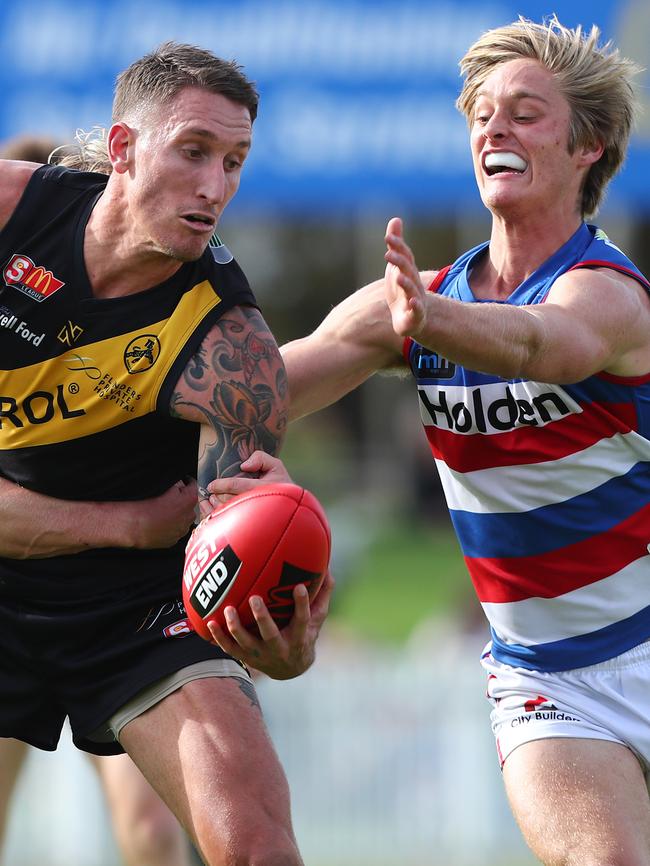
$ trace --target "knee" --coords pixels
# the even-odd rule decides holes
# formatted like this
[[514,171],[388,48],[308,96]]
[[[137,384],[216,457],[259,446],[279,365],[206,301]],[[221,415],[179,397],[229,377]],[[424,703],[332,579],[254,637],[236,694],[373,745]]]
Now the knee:
[[274,832],[265,836],[243,835],[229,839],[224,848],[223,837],[211,844],[209,840],[204,840],[204,844],[200,845],[200,850],[207,866],[304,866],[303,861],[293,838],[283,832]]

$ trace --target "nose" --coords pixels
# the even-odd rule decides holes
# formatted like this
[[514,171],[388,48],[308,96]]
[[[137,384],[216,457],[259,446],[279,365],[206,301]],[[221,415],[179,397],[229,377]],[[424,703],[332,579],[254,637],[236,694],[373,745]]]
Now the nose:
[[225,200],[226,192],[226,176],[222,163],[210,165],[202,174],[198,192],[199,196],[207,201],[210,205],[221,204]]
[[508,128],[505,114],[499,110],[495,110],[484,125],[482,129],[482,134],[486,139],[493,140],[504,138],[508,133]]

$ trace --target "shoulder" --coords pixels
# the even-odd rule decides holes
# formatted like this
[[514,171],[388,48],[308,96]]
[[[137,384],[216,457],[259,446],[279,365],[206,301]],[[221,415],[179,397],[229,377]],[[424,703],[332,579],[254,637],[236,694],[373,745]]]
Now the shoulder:
[[0,228],[6,224],[21,198],[28,184],[35,172],[42,167],[40,164],[13,160],[0,159]]
[[604,355],[605,363],[601,369],[606,372],[625,377],[647,375],[650,370],[650,295],[644,285],[635,278],[608,267],[571,270],[556,280],[547,297],[545,306],[550,305],[563,315],[569,315],[573,324],[572,338],[578,346],[578,332],[591,334],[597,344],[605,347]]
[[0,159],[0,229],[6,225],[29,188],[29,194],[37,197],[30,199],[35,206],[40,208],[40,196],[50,195],[54,189],[60,191],[67,189],[69,198],[86,192],[101,191],[106,184],[107,179],[105,175],[79,171],[62,167],[28,162]]
[[650,313],[649,292],[648,285],[641,275],[625,272],[613,266],[593,266],[570,269],[555,280],[547,297],[548,302],[561,303],[568,301],[583,301],[592,305],[597,302],[601,302],[608,306],[624,305],[636,310],[639,304]]

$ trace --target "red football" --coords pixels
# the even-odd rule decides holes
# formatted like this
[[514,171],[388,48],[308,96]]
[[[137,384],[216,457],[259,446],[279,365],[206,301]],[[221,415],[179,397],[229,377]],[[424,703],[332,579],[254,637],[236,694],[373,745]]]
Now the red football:
[[182,592],[187,614],[196,632],[206,639],[212,639],[205,623],[212,620],[225,628],[224,608],[231,605],[236,608],[245,627],[256,629],[256,624],[248,603],[250,595],[261,596],[278,626],[283,629],[293,614],[293,589],[297,584],[304,583],[312,599],[321,585],[329,564],[332,534],[324,510],[314,495],[296,484],[283,483],[263,485],[233,498],[202,520],[193,533],[186,547]]

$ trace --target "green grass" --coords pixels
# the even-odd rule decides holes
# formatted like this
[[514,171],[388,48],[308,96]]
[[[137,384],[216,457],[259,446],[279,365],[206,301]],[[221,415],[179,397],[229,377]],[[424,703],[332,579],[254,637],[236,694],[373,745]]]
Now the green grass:
[[331,617],[365,638],[393,643],[403,643],[418,624],[431,617],[463,617],[475,602],[469,576],[451,526],[428,527],[394,523],[385,527],[344,576],[340,574]]

